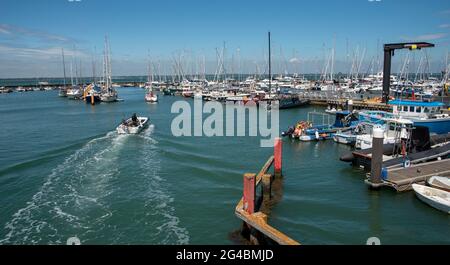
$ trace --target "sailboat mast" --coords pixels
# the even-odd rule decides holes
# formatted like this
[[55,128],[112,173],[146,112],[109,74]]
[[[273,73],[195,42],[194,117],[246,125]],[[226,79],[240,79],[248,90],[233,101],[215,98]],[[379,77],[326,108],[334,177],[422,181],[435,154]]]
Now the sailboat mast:
[[92,56],[92,74],[93,72],[92,81],[94,85],[96,82],[96,74],[95,59],[94,55],[96,53],[94,48],[94,53]]
[[73,71],[73,62],[74,58],[73,57],[73,53],[72,56],[70,65],[71,81],[71,85],[73,88],[74,84]]
[[269,96],[270,98],[271,90],[271,82],[272,78],[271,65],[271,34],[269,30],[268,35],[268,51],[269,59],[268,57],[269,64],[268,62],[269,68]]
[[64,86],[64,90],[66,87],[66,74],[65,63],[64,50],[62,47],[62,58],[63,66],[64,80],[63,79]]
[[109,41],[107,38],[108,55],[108,84],[109,82],[108,90],[111,90],[112,86],[112,75],[111,58],[111,50]]

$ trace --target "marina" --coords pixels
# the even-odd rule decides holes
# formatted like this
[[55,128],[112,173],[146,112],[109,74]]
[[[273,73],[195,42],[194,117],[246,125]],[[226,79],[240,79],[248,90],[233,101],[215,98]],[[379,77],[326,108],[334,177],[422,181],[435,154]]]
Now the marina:
[[[193,142],[188,138],[174,138],[170,132],[170,121],[176,114],[170,114],[170,106],[178,97],[162,96],[156,106],[143,103],[144,89],[118,88],[124,100],[116,105],[102,104],[91,106],[78,101],[70,101],[57,97],[57,91],[21,94],[12,93],[2,95],[2,124],[8,124],[9,130],[2,132],[6,140],[14,135],[25,135],[15,141],[15,150],[11,153],[8,142],[2,141],[1,155],[2,205],[7,206],[7,201],[14,200],[18,203],[2,209],[5,219],[1,243],[59,243],[76,232],[87,244],[98,244],[106,242],[172,244],[184,243],[195,244],[230,244],[241,241],[235,238],[235,231],[242,225],[232,212],[242,195],[242,179],[245,172],[259,172],[262,163],[273,153],[272,149],[255,152],[260,140],[248,136],[235,138],[219,137],[202,137]],[[359,244],[366,240],[366,234],[378,234],[388,239],[391,244],[402,243],[407,238],[412,244],[435,243],[448,243],[448,236],[432,232],[419,238],[410,236],[409,232],[424,223],[430,222],[445,229],[448,225],[447,217],[426,209],[410,192],[398,194],[389,190],[369,191],[363,181],[365,172],[338,160],[339,155],[351,150],[349,146],[336,144],[332,140],[316,142],[294,142],[283,140],[283,171],[284,179],[282,199],[273,207],[268,221],[270,225],[301,244],[320,244],[324,242]],[[134,112],[149,115],[152,125],[138,137],[114,135],[115,126]],[[297,119],[307,119],[308,112],[317,111],[319,107],[308,106],[281,111],[280,128],[286,128]],[[39,119],[30,114],[36,108],[40,109],[39,115],[47,115],[46,135],[40,133]],[[398,217],[414,221],[402,225],[404,230],[397,230],[399,224],[391,219],[393,206]],[[132,231],[139,228],[146,232],[134,237],[120,236],[110,231]],[[193,223],[190,208],[211,217]],[[229,145],[239,147],[242,159],[236,160]],[[215,224],[217,233],[207,233],[203,227]],[[28,102],[20,112],[11,111],[20,106],[16,101]],[[29,130],[18,130],[16,124],[26,122]],[[164,226],[166,233],[160,234],[150,227]],[[28,188],[17,193],[15,188],[26,184]],[[212,144],[216,147],[205,155],[205,149]],[[210,187],[198,193],[198,185]],[[144,220],[153,220],[154,224],[144,226]],[[384,230],[372,222],[384,222]],[[60,120],[70,122],[61,129]],[[346,231],[356,227],[357,231],[346,235]],[[103,215],[101,223],[91,223]],[[377,206],[379,204],[391,204],[389,208]],[[211,203],[203,201],[205,196],[211,198]],[[99,231],[92,234],[86,226]],[[123,200],[129,210],[120,207]],[[155,219],[145,213],[154,212]],[[220,223],[214,216],[222,216]],[[81,199],[86,203],[76,206]],[[46,235],[45,230],[56,232]],[[192,105],[194,99],[186,99]],[[29,240],[22,238],[25,232]],[[132,214],[135,209],[141,214]],[[330,222],[320,222],[325,218]],[[47,227],[44,222],[53,224]]]
[[[253,18],[260,24],[257,31],[245,29],[258,6],[242,10],[223,6],[224,14],[210,9],[209,3],[198,7],[208,25],[193,18],[184,19],[191,7],[179,8],[160,3],[166,9],[155,9],[147,3],[134,4],[132,12],[124,3],[105,6],[85,1],[68,1],[80,18],[86,18],[86,10],[98,12],[99,21],[70,23],[62,19],[61,25],[43,25],[56,31],[74,33],[74,38],[6,23],[0,25],[0,245],[201,245],[258,246],[349,245],[383,244],[390,245],[450,245],[450,54],[446,48],[447,33],[424,34],[402,25],[394,27],[385,21],[375,26],[371,10],[352,24],[371,23],[356,34],[346,25],[336,34],[341,19],[323,19],[334,28],[302,24],[302,34],[282,24],[303,19],[287,8],[278,19],[283,26]],[[177,260],[214,260],[208,251],[191,251],[183,248]],[[386,1],[365,1],[354,6],[370,5],[393,10],[418,8],[398,6],[394,9],[384,7]],[[164,17],[153,11],[170,9],[173,14]],[[410,36],[401,35],[400,28],[410,29]],[[341,4],[332,3],[330,9],[342,10]],[[364,33],[381,35],[379,39],[369,38]],[[275,14],[271,8],[257,15]],[[440,10],[444,4],[429,5]],[[448,31],[447,23],[437,28]]]

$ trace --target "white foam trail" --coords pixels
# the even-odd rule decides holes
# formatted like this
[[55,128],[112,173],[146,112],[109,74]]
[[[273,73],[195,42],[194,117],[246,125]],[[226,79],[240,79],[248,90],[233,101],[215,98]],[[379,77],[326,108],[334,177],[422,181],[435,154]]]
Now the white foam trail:
[[[0,240],[0,244],[64,244],[69,236],[77,236],[84,242],[91,240],[107,243],[125,243],[130,240],[128,232],[140,227],[136,223],[143,225],[141,233],[136,235],[137,239],[147,243],[174,244],[189,244],[189,232],[181,226],[173,204],[174,200],[167,189],[165,181],[159,174],[161,166],[157,146],[158,142],[151,137],[153,130],[152,126],[140,135],[118,135],[112,131],[105,136],[93,139],[67,158],[48,175],[45,182],[24,208],[18,210],[6,224],[5,229],[8,233],[4,239]],[[144,144],[139,144],[137,149],[128,154],[133,168],[137,166],[137,176],[133,176],[137,184],[144,189],[131,201],[139,204],[140,199],[145,199],[138,209],[138,219],[128,220],[119,214],[116,220],[113,215],[114,192],[120,193],[120,187],[115,187],[115,180],[128,174],[121,174],[119,165],[120,153],[126,142],[138,143],[141,138]],[[114,231],[115,235],[111,237],[110,231]]]
[[[89,228],[89,223],[86,223],[86,217],[81,214],[84,208],[95,206],[100,208],[103,213],[102,218],[106,218],[111,215],[110,211],[98,201],[112,192],[107,190],[107,182],[118,170],[116,166],[117,152],[123,145],[125,137],[118,135],[113,131],[104,136],[93,139],[67,158],[51,172],[37,193],[33,195],[31,199],[24,208],[18,210],[5,225],[5,230],[9,230],[4,239],[0,240],[0,244],[36,244],[40,243],[51,244],[58,244],[65,241],[57,232],[62,229],[76,230],[82,228]],[[101,150],[103,141],[108,146]]]
[[154,125],[150,125],[149,127],[140,134],[137,134],[137,136],[147,141],[151,144],[155,145],[158,144],[158,141],[151,137],[154,131]]
[[[149,220],[158,219],[151,224],[156,226],[157,236],[164,238],[158,243],[163,244],[189,244],[189,233],[185,228],[180,226],[180,221],[176,214],[175,209],[172,205],[174,200],[170,195],[165,186],[165,182],[158,174],[160,171],[160,160],[158,157],[157,147],[154,145],[145,145],[145,147],[141,149],[141,157],[143,158],[140,164],[141,166],[141,171],[146,182],[147,188],[146,197],[147,199],[144,206],[145,213],[145,224]],[[150,129],[144,137],[151,139],[150,136],[152,132]]]

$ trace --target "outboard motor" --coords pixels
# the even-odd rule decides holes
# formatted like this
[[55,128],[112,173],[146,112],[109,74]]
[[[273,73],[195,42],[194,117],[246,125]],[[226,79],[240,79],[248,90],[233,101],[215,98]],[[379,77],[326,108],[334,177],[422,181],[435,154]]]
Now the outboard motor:
[[429,150],[431,147],[431,142],[430,137],[429,128],[424,126],[414,126],[416,127],[412,130],[411,141],[411,145],[410,152],[413,153]]
[[282,136],[284,137],[286,136],[290,136],[294,133],[294,129],[293,127],[289,127],[287,131],[282,132]]

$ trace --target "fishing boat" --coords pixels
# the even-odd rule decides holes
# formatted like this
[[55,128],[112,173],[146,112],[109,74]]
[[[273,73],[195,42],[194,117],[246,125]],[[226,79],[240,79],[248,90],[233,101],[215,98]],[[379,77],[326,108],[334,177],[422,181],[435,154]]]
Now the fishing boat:
[[393,114],[405,118],[410,119],[415,125],[428,127],[431,133],[441,134],[446,133],[450,131],[450,115],[441,113],[441,111],[445,106],[445,104],[441,102],[430,102],[411,100],[393,100],[388,103],[393,106]]
[[450,192],[450,179],[449,177],[439,176],[432,176],[427,180],[427,184],[432,187],[435,188],[440,189],[445,191]]
[[116,129],[116,130],[118,134],[138,134],[148,126],[149,117],[138,117],[134,114],[133,116],[123,121],[122,122]]
[[438,189],[418,184],[412,184],[412,187],[415,192],[416,196],[421,200],[431,206],[448,214],[450,214],[450,192],[445,191]]

